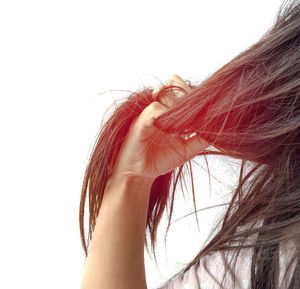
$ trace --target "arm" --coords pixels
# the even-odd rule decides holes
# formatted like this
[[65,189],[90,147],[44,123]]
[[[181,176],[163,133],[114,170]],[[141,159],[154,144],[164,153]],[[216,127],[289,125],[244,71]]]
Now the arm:
[[[186,140],[179,137],[174,137],[154,126],[154,120],[169,110],[169,106],[176,100],[176,93],[165,95],[162,99],[165,105],[155,100],[143,110],[141,114],[133,120],[121,147],[110,179],[106,186],[97,221],[86,261],[81,289],[146,289],[144,261],[144,240],[150,192],[152,184],[157,177],[165,174],[191,159],[209,145],[198,134]],[[176,76],[173,84],[185,87],[185,82]]]
[[127,289],[147,289],[146,283],[144,263],[144,239],[149,197],[152,182],[143,179],[124,177],[117,177],[108,181],[103,198],[94,232],[89,249],[87,259],[85,264],[81,289],[114,289],[118,288]]

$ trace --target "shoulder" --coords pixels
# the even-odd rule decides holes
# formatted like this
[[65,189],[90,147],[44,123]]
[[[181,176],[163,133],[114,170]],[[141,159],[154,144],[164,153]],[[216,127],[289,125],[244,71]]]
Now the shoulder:
[[171,278],[161,287],[157,288],[158,289],[203,289],[199,287],[200,283],[199,278],[198,280],[197,267],[199,267],[195,264],[191,266],[191,267],[186,273],[182,274],[176,275]]
[[[225,273],[225,278],[224,288],[233,288],[233,275],[232,266],[229,266],[229,270],[225,272],[225,261],[231,259],[231,256],[228,252],[227,257],[224,252],[216,252],[203,258],[199,264],[195,264],[190,267],[190,269],[183,274],[176,275],[170,279],[161,287],[156,289],[218,289]],[[239,255],[234,273],[236,277],[235,288],[243,289],[247,289],[249,284],[249,276],[251,263],[249,255],[244,253]]]

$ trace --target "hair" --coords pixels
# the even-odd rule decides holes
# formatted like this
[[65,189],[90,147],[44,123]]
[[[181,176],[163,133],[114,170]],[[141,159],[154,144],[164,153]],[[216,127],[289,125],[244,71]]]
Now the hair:
[[[237,185],[232,192],[232,197],[224,214],[219,221],[220,227],[217,232],[212,231],[200,252],[177,275],[181,275],[206,256],[219,251],[232,253],[237,258],[242,249],[253,249],[250,281],[251,289],[300,288],[300,102],[300,2],[295,0],[282,2],[273,25],[257,42],[238,55],[198,85],[193,85],[187,81],[191,90],[171,108],[156,119],[154,125],[165,132],[185,137],[197,133],[218,151],[205,150],[200,152],[198,156],[221,155],[241,160],[240,172]],[[83,180],[79,212],[79,218],[81,241],[86,256],[102,200],[105,186],[132,121],[153,101],[152,93],[153,89],[145,87],[139,91],[130,94],[124,102],[118,106],[110,117],[101,128],[90,156]],[[169,221],[166,233],[168,233],[173,210],[174,195],[178,180],[182,181],[184,164],[177,169],[156,178],[151,188],[146,227],[145,244],[148,251],[147,234],[150,235],[152,250],[155,254],[156,231],[163,213],[167,207]],[[287,243],[291,261],[286,268],[285,277],[290,269],[292,278],[281,288],[278,279],[279,265],[279,246]],[[89,231],[86,243],[84,230],[84,210],[87,191],[89,199]],[[177,87],[168,86],[159,91],[158,98],[169,90]],[[225,274],[229,267],[226,261]],[[170,194],[172,179],[174,185]],[[223,288],[224,275],[221,287]]]

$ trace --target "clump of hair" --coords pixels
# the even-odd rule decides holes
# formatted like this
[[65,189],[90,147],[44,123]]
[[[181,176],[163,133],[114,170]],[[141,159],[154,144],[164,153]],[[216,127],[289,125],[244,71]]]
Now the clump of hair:
[[[231,252],[236,259],[242,250],[253,249],[251,271],[251,289],[277,289],[282,288],[295,289],[300,287],[300,93],[300,1],[284,1],[279,11],[274,25],[255,43],[198,85],[187,82],[191,89],[175,106],[155,120],[154,125],[165,132],[177,134],[183,137],[196,133],[215,147],[217,151],[206,150],[198,154],[204,157],[211,154],[223,155],[242,160],[238,184],[232,193],[232,198],[224,215],[220,220],[221,227],[218,232],[213,231],[202,249],[188,265],[175,275],[181,275],[204,258],[216,252]],[[114,165],[121,146],[132,122],[153,100],[152,89],[146,88],[131,94],[114,112],[101,128],[94,146],[85,172],[80,203],[79,218],[82,244],[86,255],[89,242],[92,236],[110,170]],[[155,257],[155,245],[157,228],[163,213],[169,205],[167,234],[172,216],[175,190],[178,182],[184,179],[183,166],[157,178],[152,184],[147,219],[147,232],[150,236],[152,249]],[[279,268],[279,247],[287,244],[290,249],[287,253],[292,258],[286,268]],[[84,232],[84,210],[87,193],[89,200],[89,230],[87,243]],[[278,280],[278,270],[290,271],[291,280]],[[229,261],[225,265],[225,273],[229,270]],[[160,93],[165,93],[173,87],[168,87]],[[148,248],[146,235],[144,245]]]

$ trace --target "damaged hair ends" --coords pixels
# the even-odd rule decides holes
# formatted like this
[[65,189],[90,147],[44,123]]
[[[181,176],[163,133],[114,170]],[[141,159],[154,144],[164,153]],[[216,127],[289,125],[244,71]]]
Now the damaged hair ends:
[[[184,138],[196,133],[218,150],[206,150],[198,154],[206,159],[207,155],[222,155],[241,160],[240,173],[237,186],[232,193],[232,198],[224,215],[220,220],[220,229],[216,232],[212,232],[204,246],[191,262],[175,275],[181,275],[206,256],[218,251],[229,252],[235,257],[229,262],[227,259],[221,288],[224,288],[225,273],[229,271],[229,263],[236,259],[242,250],[252,248],[250,285],[252,289],[277,289],[281,288],[300,289],[300,52],[300,1],[283,1],[272,27],[254,44],[238,55],[198,85],[193,85],[187,81],[191,90],[168,111],[155,120],[154,125],[164,131]],[[86,256],[101,204],[105,186],[132,121],[153,101],[152,88],[145,88],[129,95],[123,103],[116,108],[111,116],[100,129],[87,165],[82,186],[79,214],[81,241]],[[189,165],[192,179],[191,161],[175,170],[160,176],[154,181],[151,188],[146,227],[150,236],[151,246],[155,257],[155,245],[157,229],[164,211],[168,209],[168,221],[167,234],[172,216],[175,190],[178,182],[184,180],[183,167]],[[283,281],[278,280],[279,264],[279,245],[288,245],[291,262],[286,266]],[[88,197],[89,203],[89,228],[87,242],[85,237],[84,224],[84,214],[85,202]],[[163,94],[176,87],[169,86],[161,90],[158,95],[158,100]],[[146,234],[145,243],[148,248]],[[193,189],[194,205],[195,198]]]

